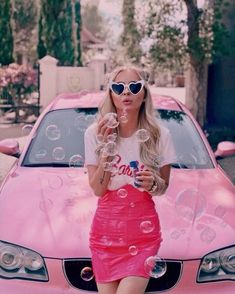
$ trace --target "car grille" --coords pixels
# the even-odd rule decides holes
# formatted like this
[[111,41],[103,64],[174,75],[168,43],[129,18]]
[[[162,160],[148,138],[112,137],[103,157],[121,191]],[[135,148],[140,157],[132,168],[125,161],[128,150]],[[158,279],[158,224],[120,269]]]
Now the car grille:
[[[80,275],[81,271],[84,267],[91,267],[91,259],[71,259],[67,260],[64,260],[64,269],[66,277],[70,284],[77,289],[94,292],[98,291],[94,277],[92,280],[88,281],[83,280]],[[161,277],[157,279],[151,278],[150,279],[147,287],[146,292],[159,291],[167,290],[175,286],[178,281],[180,277],[182,266],[182,262],[178,261],[167,261],[167,270],[165,274]]]

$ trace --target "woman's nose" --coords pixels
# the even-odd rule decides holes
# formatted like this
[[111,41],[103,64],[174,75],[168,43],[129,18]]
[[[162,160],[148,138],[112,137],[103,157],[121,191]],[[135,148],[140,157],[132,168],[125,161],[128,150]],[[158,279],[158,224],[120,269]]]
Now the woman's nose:
[[126,84],[123,92],[124,95],[129,95],[130,93],[130,92],[127,85]]

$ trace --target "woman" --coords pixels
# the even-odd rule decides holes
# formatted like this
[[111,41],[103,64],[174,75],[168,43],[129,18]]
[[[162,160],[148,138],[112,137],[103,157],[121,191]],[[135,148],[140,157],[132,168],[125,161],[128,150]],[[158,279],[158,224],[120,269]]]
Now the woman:
[[145,268],[145,262],[148,257],[156,255],[162,241],[159,221],[152,196],[164,194],[168,186],[170,174],[170,163],[174,161],[174,151],[168,129],[159,126],[155,117],[149,88],[144,78],[144,73],[132,66],[127,67],[121,67],[113,71],[110,76],[106,97],[100,108],[98,121],[87,129],[85,136],[85,158],[89,179],[89,183],[94,192],[99,197],[98,206],[93,221],[90,234],[90,247],[92,254],[92,263],[99,293],[104,294],[127,294],[131,293],[140,294],[144,293],[150,277]]

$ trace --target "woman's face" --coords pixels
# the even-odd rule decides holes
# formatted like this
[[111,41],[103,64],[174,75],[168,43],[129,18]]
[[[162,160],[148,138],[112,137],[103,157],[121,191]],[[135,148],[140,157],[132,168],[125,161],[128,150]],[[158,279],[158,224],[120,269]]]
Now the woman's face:
[[145,94],[144,87],[136,94],[132,94],[127,85],[131,82],[136,82],[141,80],[141,79],[134,69],[128,69],[120,72],[118,74],[115,78],[113,82],[118,83],[124,83],[125,85],[124,91],[119,95],[111,91],[111,96],[113,100],[113,102],[117,110],[118,111],[122,111],[124,110],[128,112],[135,110],[135,111],[139,109],[143,101]]

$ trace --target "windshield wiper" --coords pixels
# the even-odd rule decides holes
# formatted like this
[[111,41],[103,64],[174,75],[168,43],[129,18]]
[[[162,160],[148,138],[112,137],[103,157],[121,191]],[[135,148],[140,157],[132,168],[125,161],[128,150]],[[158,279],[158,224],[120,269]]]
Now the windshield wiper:
[[68,163],[56,162],[51,162],[49,163],[32,163],[24,164],[21,166],[28,167],[69,167],[69,164]]
[[177,168],[182,169],[180,168],[184,169],[188,169],[190,168],[186,165],[182,163],[173,163],[170,165],[174,168]]

